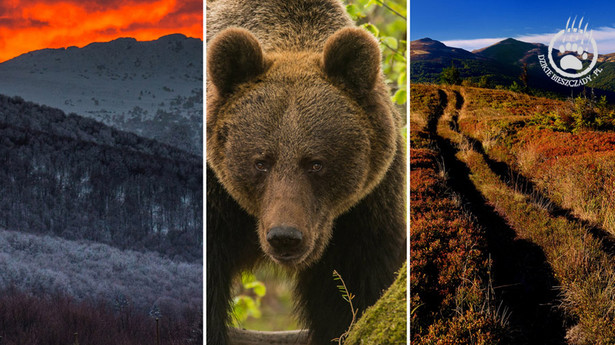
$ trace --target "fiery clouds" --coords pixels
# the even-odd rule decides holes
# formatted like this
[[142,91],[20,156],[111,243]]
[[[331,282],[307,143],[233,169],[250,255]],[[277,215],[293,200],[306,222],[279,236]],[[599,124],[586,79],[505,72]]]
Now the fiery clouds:
[[0,62],[30,51],[45,48],[55,48],[71,46],[83,46],[93,42],[107,41],[120,37],[133,37],[139,40],[153,40],[170,33],[181,33],[190,37],[202,38],[203,0],[36,0],[1,0],[0,5]]

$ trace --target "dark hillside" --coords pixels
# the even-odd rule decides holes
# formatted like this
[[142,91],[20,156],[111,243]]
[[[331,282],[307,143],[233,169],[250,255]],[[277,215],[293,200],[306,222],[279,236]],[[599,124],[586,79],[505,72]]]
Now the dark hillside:
[[62,111],[26,102],[19,98],[0,97],[0,227],[27,232],[53,234],[69,239],[88,239],[112,245],[124,249],[155,250],[168,256],[190,261],[201,260],[202,196],[202,166],[199,157],[136,135],[119,131],[95,121],[72,114],[67,116]]

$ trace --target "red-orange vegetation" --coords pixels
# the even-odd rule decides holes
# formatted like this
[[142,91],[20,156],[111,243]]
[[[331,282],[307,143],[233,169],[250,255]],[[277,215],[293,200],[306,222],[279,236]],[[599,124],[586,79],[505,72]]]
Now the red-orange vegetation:
[[[136,310],[127,305],[119,310],[103,303],[89,302],[79,302],[67,296],[58,294],[49,296],[33,295],[9,288],[0,291],[0,332],[2,345],[33,344],[62,345],[69,344],[106,345],[110,344],[121,345],[156,344],[156,321],[145,312]],[[189,344],[202,342],[202,327],[201,312],[195,311],[186,312],[183,319],[179,320],[161,315],[159,320],[160,340],[162,344]]]
[[584,109],[608,113],[609,105],[597,103],[590,109],[592,101],[582,97],[574,100],[564,101],[535,97],[503,90],[490,90],[475,88],[462,88],[461,92],[464,96],[465,102],[459,121],[459,128],[461,132],[480,141],[487,154],[493,159],[504,162],[522,174],[535,184],[559,206],[572,210],[575,215],[602,226],[615,235],[615,132],[591,130],[582,126],[583,118],[576,114]]
[[567,156],[589,154],[593,154],[603,152],[615,151],[615,132],[604,132],[588,131],[576,133],[558,132],[548,129],[539,129],[531,127],[523,130],[519,133],[520,145],[531,145],[542,158],[546,160],[556,159],[563,156]]
[[[526,94],[501,90],[486,89],[471,87],[466,87],[462,89],[465,100],[464,106],[467,111],[474,113],[475,116],[480,116],[486,114],[491,114],[497,116],[528,116],[538,112],[542,113],[561,106],[565,102],[557,100],[539,97],[533,97]],[[493,112],[484,112],[487,110],[493,110]]]
[[469,336],[475,340],[478,334],[482,340],[476,344],[486,344],[500,339],[505,332],[502,326],[482,308],[486,303],[484,284],[487,262],[485,255],[485,241],[481,232],[461,210],[451,195],[447,193],[445,183],[439,174],[438,155],[435,151],[427,149],[411,149],[411,253],[410,257],[411,287],[411,313],[412,341],[418,344],[426,344],[444,340],[469,341],[468,333],[459,333],[458,330],[470,324],[474,325],[476,333]]

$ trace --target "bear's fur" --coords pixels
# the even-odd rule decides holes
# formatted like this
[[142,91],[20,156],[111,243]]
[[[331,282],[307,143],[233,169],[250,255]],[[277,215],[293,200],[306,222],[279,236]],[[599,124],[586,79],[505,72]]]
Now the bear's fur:
[[207,192],[207,344],[226,344],[231,280],[235,275],[260,263],[272,262],[286,268],[296,280],[296,306],[301,318],[310,330],[312,344],[328,344],[347,329],[352,318],[349,306],[341,297],[331,273],[337,269],[355,298],[352,303],[361,311],[372,305],[392,282],[405,257],[405,152],[400,130],[403,121],[391,102],[380,68],[380,51],[375,37],[353,24],[339,0],[217,0],[207,3]]

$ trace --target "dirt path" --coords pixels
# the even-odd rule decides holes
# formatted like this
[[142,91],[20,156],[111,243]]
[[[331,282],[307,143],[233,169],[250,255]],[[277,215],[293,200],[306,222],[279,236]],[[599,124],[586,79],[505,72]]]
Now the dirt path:
[[[452,191],[460,196],[468,212],[474,216],[476,222],[484,230],[493,264],[491,277],[496,295],[496,300],[502,301],[505,312],[509,313],[509,320],[511,327],[520,331],[520,341],[525,344],[565,344],[565,318],[558,306],[562,303],[558,298],[558,292],[555,287],[559,285],[542,249],[536,244],[518,237],[516,231],[495,210],[475,187],[470,177],[471,172],[464,162],[457,158],[459,150],[454,137],[459,135],[457,120],[465,102],[462,94],[457,90],[447,91],[439,89],[440,105],[428,120],[428,130],[440,149],[445,168],[449,178],[447,182]],[[476,141],[468,141],[474,150],[482,150],[482,145]]]

